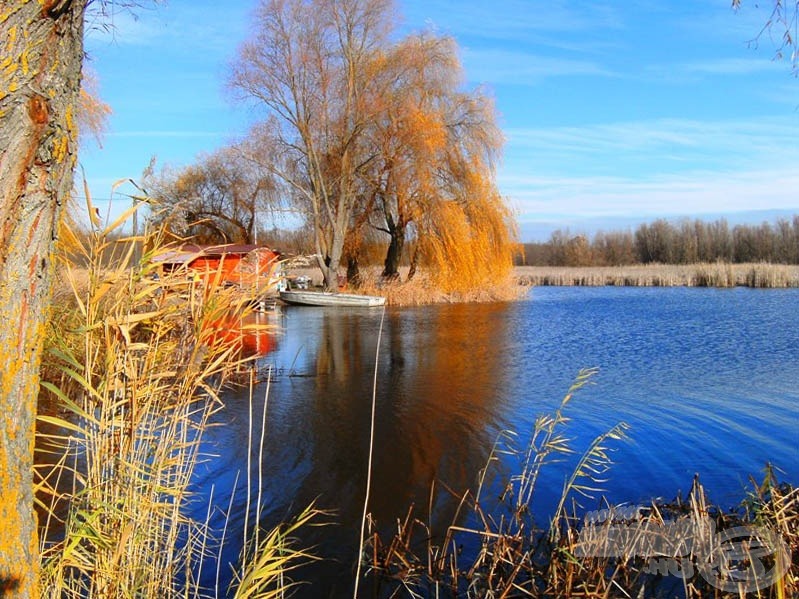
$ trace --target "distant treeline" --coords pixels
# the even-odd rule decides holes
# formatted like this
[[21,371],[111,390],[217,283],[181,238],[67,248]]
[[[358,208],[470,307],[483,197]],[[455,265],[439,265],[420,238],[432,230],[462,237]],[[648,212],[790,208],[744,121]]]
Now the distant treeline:
[[765,222],[759,225],[737,225],[730,227],[725,219],[708,222],[686,219],[675,223],[662,219],[638,226],[634,231],[599,232],[591,237],[581,234],[571,234],[568,229],[554,231],[547,242],[525,243],[523,255],[520,259],[523,264],[535,266],[612,266],[653,263],[674,264],[689,264],[720,261],[734,263],[767,262],[785,264],[799,264],[799,214],[789,219],[779,219],[772,223]]

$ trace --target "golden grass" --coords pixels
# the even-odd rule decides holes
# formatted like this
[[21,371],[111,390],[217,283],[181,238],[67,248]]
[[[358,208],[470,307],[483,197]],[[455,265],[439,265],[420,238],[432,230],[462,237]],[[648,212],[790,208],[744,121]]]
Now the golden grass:
[[[689,265],[669,265],[655,264],[612,267],[568,267],[516,266],[509,275],[501,277],[488,285],[483,284],[467,291],[460,290],[447,292],[440,289],[427,273],[419,271],[411,281],[407,281],[408,267],[401,267],[399,280],[382,281],[378,267],[362,269],[362,285],[348,288],[343,291],[385,296],[388,305],[401,306],[449,303],[513,301],[524,297],[529,286],[610,286],[665,287],[681,286],[726,288],[740,286],[755,288],[799,288],[799,265],[790,265],[759,263],[753,264],[701,263]],[[289,274],[307,276],[314,287],[322,287],[321,273],[315,268],[291,268]]]
[[241,575],[233,583],[235,590],[233,599],[276,599],[286,597],[289,589],[295,584],[288,580],[288,574],[301,565],[303,561],[317,559],[306,551],[293,549],[293,535],[301,528],[308,525],[320,512],[310,506],[304,510],[290,523],[278,526],[267,532],[264,539],[253,544],[252,550],[246,550],[245,559],[247,565]]
[[[362,268],[361,277],[363,282],[359,285],[346,287],[343,291],[348,292],[382,296],[386,298],[388,306],[409,306],[446,303],[454,303],[512,301],[521,298],[527,291],[512,273],[500,278],[489,285],[483,285],[467,291],[462,290],[446,292],[437,287],[425,271],[418,271],[411,281],[407,281],[408,267],[401,267],[399,280],[385,281],[380,278],[381,269],[376,267]],[[312,286],[321,287],[322,281],[320,270],[311,268],[291,268],[289,276],[310,276]]]
[[519,266],[513,270],[520,284],[538,286],[677,286],[726,287],[743,286],[761,288],[799,288],[799,265],[790,265],[759,263],[754,264],[703,263],[688,265],[668,265],[656,264],[613,267],[543,267]]

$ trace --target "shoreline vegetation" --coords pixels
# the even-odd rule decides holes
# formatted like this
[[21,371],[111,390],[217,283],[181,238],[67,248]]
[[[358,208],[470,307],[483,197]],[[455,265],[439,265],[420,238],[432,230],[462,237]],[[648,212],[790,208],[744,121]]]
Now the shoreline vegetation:
[[[423,270],[418,271],[412,280],[408,281],[409,266],[399,267],[398,277],[392,281],[386,281],[380,276],[381,267],[362,267],[360,285],[344,285],[339,291],[381,296],[385,297],[388,306],[414,306],[447,303],[482,303],[517,300],[524,296],[528,290],[520,282],[513,270],[488,285],[483,285],[462,291],[448,291],[440,289],[427,273]],[[321,272],[317,267],[293,267],[288,269],[288,277],[308,277],[310,288],[321,288],[323,284]]]
[[[113,224],[78,237],[65,222],[60,231],[58,277],[44,343],[34,456],[34,490],[39,529],[39,596],[81,599],[88,597],[228,597],[239,599],[282,597],[292,585],[285,575],[311,556],[290,546],[294,531],[325,514],[312,506],[301,507],[272,529],[262,529],[262,466],[239,474],[246,487],[244,538],[232,539],[226,534],[236,488],[232,489],[229,506],[213,514],[210,501],[205,521],[189,515],[195,500],[195,469],[209,457],[201,443],[213,415],[224,408],[224,393],[254,358],[246,349],[246,337],[268,330],[268,326],[246,322],[253,309],[248,296],[222,282],[221,266],[207,281],[199,283],[185,267],[164,273],[153,258],[169,248],[164,231],[149,231],[135,243],[118,243],[116,231],[130,216],[135,207]],[[251,419],[245,441],[250,449],[263,443],[265,430]],[[242,548],[236,560],[223,564],[222,553],[228,543],[237,543]],[[0,596],[7,589],[0,570]],[[249,379],[251,404],[254,382],[251,371]],[[221,586],[222,571],[231,581]],[[222,520],[222,531],[211,520]]]
[[[363,278],[365,282],[358,286],[344,287],[342,291],[354,290],[359,293],[386,296],[388,305],[402,306],[444,303],[511,301],[524,297],[529,287],[542,286],[618,286],[641,287],[706,287],[721,288],[744,287],[763,289],[799,288],[799,265],[760,263],[737,264],[718,262],[714,263],[678,264],[647,264],[643,265],[570,267],[566,266],[515,266],[509,275],[497,280],[495,284],[459,293],[449,293],[437,290],[422,272],[411,281],[407,281],[408,266],[400,269],[400,278],[395,282],[381,282],[378,268],[364,269]],[[290,276],[304,276],[309,278],[311,287],[321,287],[322,281],[319,269],[309,268],[290,268]]]
[[[450,494],[458,506],[452,521],[442,532],[424,519],[424,506],[412,506],[387,532],[371,520],[364,554],[375,585],[374,597],[400,596],[403,589],[412,597],[585,597],[717,599],[750,596],[769,598],[795,597],[799,587],[797,552],[799,548],[799,487],[779,481],[774,466],[766,464],[761,483],[750,477],[750,488],[737,506],[724,508],[711,503],[696,473],[688,495],[678,494],[672,502],[659,499],[637,505],[606,503],[601,491],[608,478],[615,444],[629,439],[624,421],[596,437],[582,453],[570,445],[568,403],[597,371],[582,370],[555,412],[538,416],[527,441],[513,431],[501,432],[483,469],[477,474],[475,487],[458,495],[451,488],[433,490]],[[541,470],[562,467],[566,474],[559,503],[552,514],[540,514],[534,508]],[[509,457],[513,465],[497,486],[489,484],[499,453]],[[429,506],[436,504],[435,492],[431,491]]]
[[513,273],[520,284],[528,286],[635,286],[672,287],[676,286],[703,287],[799,288],[799,265],[760,263],[735,264],[722,262],[715,263],[630,265],[613,267],[604,266],[586,267],[516,266]]
[[779,482],[768,465],[761,483],[751,479],[751,488],[738,507],[726,510],[711,503],[697,475],[687,495],[640,505],[611,505],[600,502],[602,509],[578,512],[558,511],[547,527],[538,526],[526,503],[515,506],[513,492],[524,492],[539,463],[537,455],[510,483],[500,508],[488,509],[479,502],[481,489],[461,495],[457,517],[441,535],[422,519],[423,510],[412,505],[403,519],[396,522],[393,534],[382,535],[372,521],[365,553],[377,596],[452,597],[630,598],[682,597],[686,599],[713,599],[749,597],[774,598],[796,597],[799,590],[796,555],[798,538],[796,525],[799,518],[799,488]]

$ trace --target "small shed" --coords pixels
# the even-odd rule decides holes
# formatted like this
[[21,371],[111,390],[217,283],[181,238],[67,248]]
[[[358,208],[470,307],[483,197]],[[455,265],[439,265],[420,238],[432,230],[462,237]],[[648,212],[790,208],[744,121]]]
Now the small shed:
[[236,285],[244,289],[250,289],[259,293],[268,287],[276,285],[281,275],[280,253],[265,246],[246,244],[228,244],[204,246],[192,244],[187,244],[158,256],[153,260],[160,264],[162,273],[174,272],[184,268],[189,276],[196,276],[206,283]]

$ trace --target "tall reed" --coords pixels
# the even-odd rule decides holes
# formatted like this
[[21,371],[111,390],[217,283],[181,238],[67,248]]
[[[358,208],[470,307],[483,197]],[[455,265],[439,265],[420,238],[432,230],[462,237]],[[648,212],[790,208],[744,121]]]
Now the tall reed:
[[[232,289],[194,282],[185,271],[159,273],[153,256],[170,248],[162,231],[117,242],[112,239],[132,215],[132,208],[110,225],[93,230],[84,243],[66,233],[70,245],[62,266],[62,285],[49,330],[39,420],[37,496],[40,510],[43,597],[207,597],[198,580],[201,564],[213,552],[215,541],[204,523],[190,520],[185,514],[191,501],[190,483],[201,454],[201,440],[213,414],[223,407],[220,395],[229,374],[241,365],[237,336],[219,335],[218,327],[247,311],[246,298]],[[287,548],[285,531],[277,528],[251,551],[242,578],[242,597],[268,596],[295,554]],[[269,569],[263,565],[277,552],[281,559]],[[306,512],[295,525],[303,524],[312,512]],[[135,259],[137,249],[143,249],[141,261]]]
[[[454,519],[442,536],[436,537],[427,525],[413,515],[412,508],[403,520],[398,521],[396,534],[384,543],[374,521],[370,533],[370,545],[365,553],[372,556],[371,569],[377,574],[376,585],[389,580],[389,586],[395,582],[422,595],[445,591],[456,596],[504,597],[509,594],[534,595],[541,581],[546,579],[547,563],[539,564],[539,556],[550,553],[560,542],[567,501],[576,495],[589,496],[596,491],[611,463],[607,441],[624,439],[627,425],[622,422],[593,441],[579,457],[575,466],[565,480],[559,505],[546,528],[536,522],[532,504],[543,469],[576,453],[567,434],[570,419],[565,412],[574,394],[590,382],[596,370],[582,370],[557,409],[536,419],[529,440],[521,447],[517,446],[518,435],[510,431],[502,432],[478,478],[478,487],[460,494]],[[484,486],[488,471],[501,454],[515,458],[519,467],[508,480],[497,503],[487,498]],[[419,538],[426,540],[421,551],[416,549]],[[471,552],[461,551],[465,547],[473,547]]]

